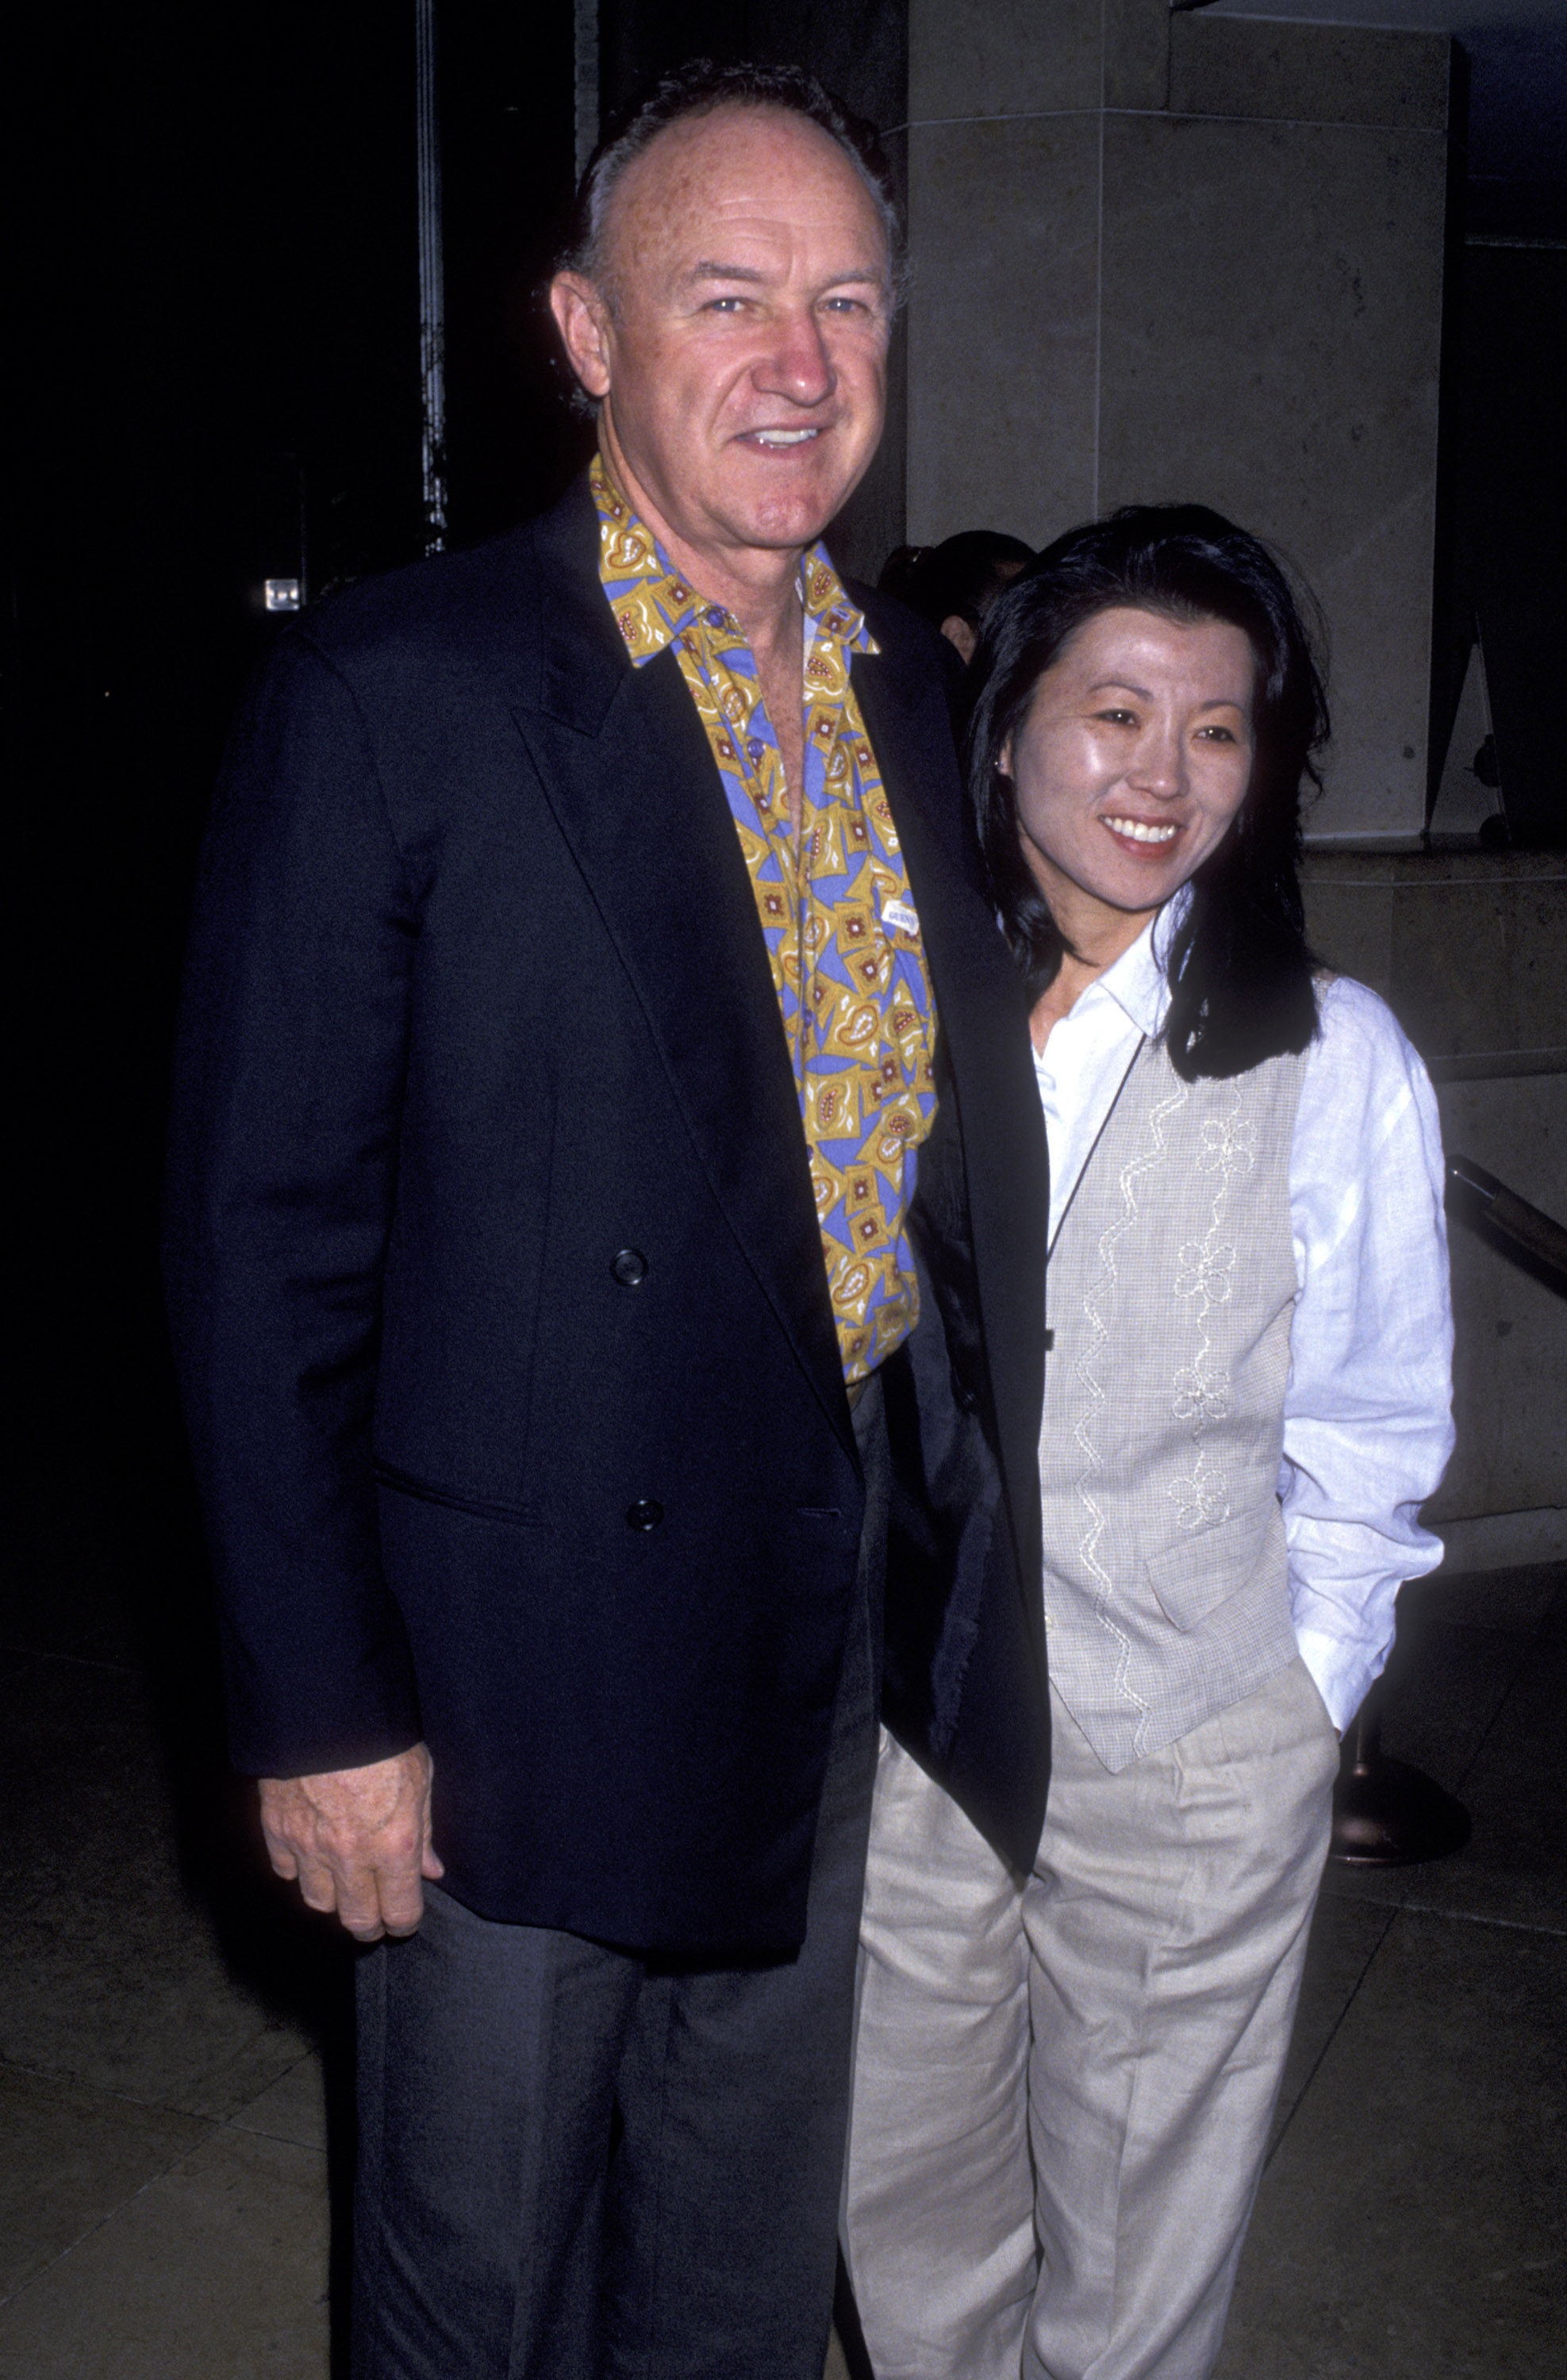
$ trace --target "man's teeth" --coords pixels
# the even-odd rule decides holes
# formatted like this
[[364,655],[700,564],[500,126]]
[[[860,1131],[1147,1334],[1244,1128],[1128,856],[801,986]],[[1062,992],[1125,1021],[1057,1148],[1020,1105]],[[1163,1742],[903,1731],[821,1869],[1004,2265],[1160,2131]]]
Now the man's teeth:
[[753,434],[759,443],[771,446],[788,446],[799,444],[820,434],[818,428],[810,427],[797,430],[776,430],[759,431]]
[[1175,823],[1148,823],[1122,818],[1107,818],[1104,822],[1111,831],[1134,840],[1146,843],[1163,843],[1172,839],[1178,830]]

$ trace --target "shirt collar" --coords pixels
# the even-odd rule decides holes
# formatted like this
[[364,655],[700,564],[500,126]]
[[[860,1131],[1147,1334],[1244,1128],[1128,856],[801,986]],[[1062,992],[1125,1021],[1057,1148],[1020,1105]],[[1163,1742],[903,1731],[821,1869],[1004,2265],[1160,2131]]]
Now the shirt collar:
[[1098,979],[1095,989],[1111,996],[1145,1038],[1154,1038],[1164,1024],[1172,1002],[1167,971],[1171,944],[1191,902],[1189,887],[1182,886],[1161,908],[1134,941]]
[[[600,521],[600,577],[613,609],[626,596],[642,597],[637,641],[620,621],[634,664],[639,667],[698,623],[733,644],[746,642],[738,623],[723,605],[708,603],[680,577],[661,544],[622,492],[601,449],[590,467],[589,482]],[[801,555],[798,586],[805,615],[808,646],[819,636],[848,651],[873,654],[880,650],[858,608],[849,600],[824,546],[819,540]]]

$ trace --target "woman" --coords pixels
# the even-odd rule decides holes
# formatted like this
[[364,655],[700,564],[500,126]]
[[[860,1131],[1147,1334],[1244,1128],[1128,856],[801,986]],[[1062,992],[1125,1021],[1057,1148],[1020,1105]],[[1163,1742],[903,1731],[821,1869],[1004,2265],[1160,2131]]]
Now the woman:
[[995,899],[1027,992],[1051,1160],[1051,1337],[1040,1457],[1052,1742],[1051,1801],[1034,1870],[1019,1878],[896,1742],[883,1738],[870,1848],[844,2243],[877,2380],[1201,2380],[1216,2357],[1285,2054],[1329,1831],[1338,1735],[1387,1657],[1397,1586],[1440,1559],[1415,1516],[1451,1451],[1449,1315],[1438,1121],[1427,1075],[1384,1004],[1361,985],[1313,971],[1296,881],[1301,794],[1328,730],[1320,681],[1288,586],[1264,547],[1203,507],[1136,507],[1058,540],[996,604],[978,651],[967,768]]

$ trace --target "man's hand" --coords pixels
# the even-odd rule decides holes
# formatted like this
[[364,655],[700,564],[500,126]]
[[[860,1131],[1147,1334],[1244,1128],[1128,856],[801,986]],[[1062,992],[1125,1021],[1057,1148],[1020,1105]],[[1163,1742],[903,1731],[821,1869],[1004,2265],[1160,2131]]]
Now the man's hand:
[[363,1767],[288,1779],[262,1779],[260,1783],[261,1822],[271,1863],[278,1876],[299,1882],[303,1899],[311,1909],[337,1914],[347,1931],[363,1942],[413,1933],[424,1909],[420,1879],[439,1880],[444,1870],[431,1845],[430,1811],[432,1762],[422,1742],[404,1754]]

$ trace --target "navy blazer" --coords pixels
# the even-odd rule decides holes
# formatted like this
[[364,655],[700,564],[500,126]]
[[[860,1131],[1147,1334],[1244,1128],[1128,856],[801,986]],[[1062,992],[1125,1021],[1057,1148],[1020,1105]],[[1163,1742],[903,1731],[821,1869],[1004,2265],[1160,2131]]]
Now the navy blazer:
[[[748,880],[719,776],[672,652],[633,670],[598,582],[596,517],[581,480],[553,512],[497,540],[358,587],[322,606],[280,645],[249,699],[218,791],[201,866],[176,1072],[166,1259],[176,1347],[221,1596],[235,1763],[274,1776],[362,1764],[428,1740],[435,1763],[434,1834],[454,1893],[481,1913],[640,1948],[777,1956],[797,1947],[863,1503],[789,1060]],[[855,660],[854,679],[905,852],[941,1015],[942,1115],[921,1165],[921,1253],[938,1313],[893,1402],[924,1437],[899,1459],[908,1593],[893,1579],[889,1690],[902,1730],[1014,1855],[1031,1850],[1043,1805],[1044,1710],[1035,1447],[1042,1387],[1043,1148],[1022,1005],[966,834],[936,650],[902,608],[859,591],[882,651]],[[986,1517],[930,1517],[944,1485]]]

